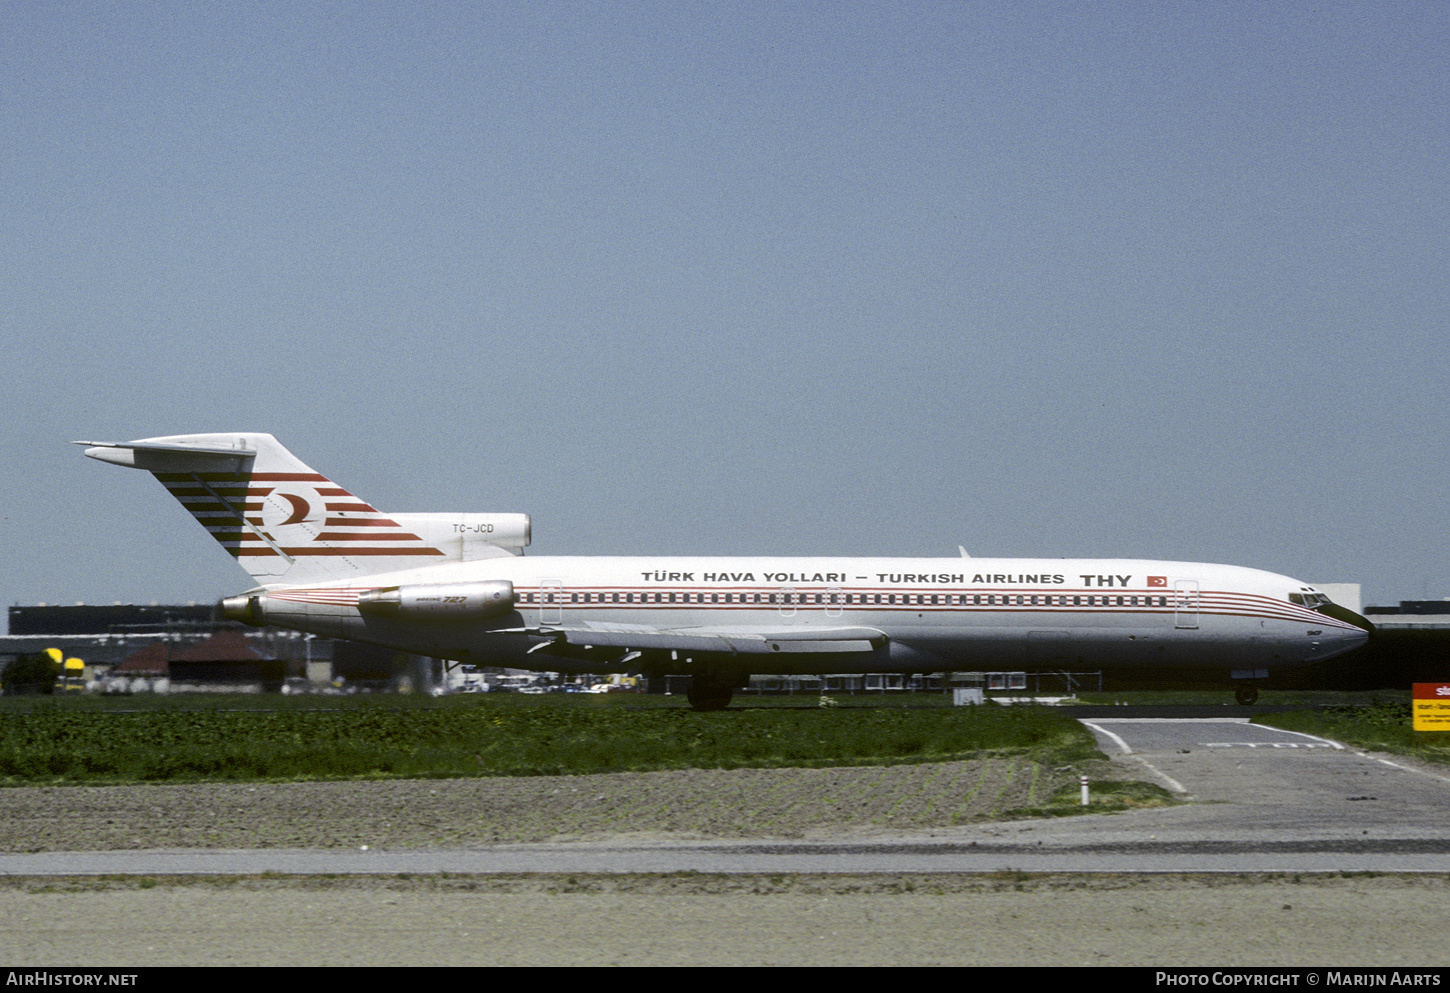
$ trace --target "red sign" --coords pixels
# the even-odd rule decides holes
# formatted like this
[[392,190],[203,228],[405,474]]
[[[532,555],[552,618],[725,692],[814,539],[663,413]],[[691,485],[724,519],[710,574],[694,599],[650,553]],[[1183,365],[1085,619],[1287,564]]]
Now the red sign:
[[1450,683],[1417,683],[1413,685],[1412,702],[1413,729],[1417,731],[1431,731],[1450,732]]

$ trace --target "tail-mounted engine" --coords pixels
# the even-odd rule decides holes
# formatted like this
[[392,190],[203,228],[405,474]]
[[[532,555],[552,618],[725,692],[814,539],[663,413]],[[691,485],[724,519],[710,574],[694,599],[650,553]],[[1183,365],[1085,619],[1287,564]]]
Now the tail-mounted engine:
[[370,590],[359,597],[357,607],[364,616],[404,620],[455,621],[474,621],[505,615],[514,609],[515,597],[513,584],[505,579],[486,582],[411,585]]

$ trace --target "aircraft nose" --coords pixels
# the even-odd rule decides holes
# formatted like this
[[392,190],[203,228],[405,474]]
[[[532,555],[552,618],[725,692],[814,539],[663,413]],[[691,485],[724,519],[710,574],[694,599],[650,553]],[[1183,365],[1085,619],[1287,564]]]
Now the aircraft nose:
[[1325,615],[1360,628],[1371,635],[1375,632],[1375,626],[1363,616],[1338,604],[1329,603],[1319,605],[1316,609],[1321,613]]

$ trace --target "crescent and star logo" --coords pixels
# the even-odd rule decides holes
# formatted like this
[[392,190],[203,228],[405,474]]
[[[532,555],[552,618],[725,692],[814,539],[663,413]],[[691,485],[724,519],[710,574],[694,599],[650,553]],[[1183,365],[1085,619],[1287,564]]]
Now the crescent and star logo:
[[[307,498],[294,493],[273,493],[266,502],[264,518],[268,527],[283,527],[304,522],[311,512],[311,506]],[[280,520],[271,520],[278,514],[286,515]],[[285,506],[278,505],[285,502]]]

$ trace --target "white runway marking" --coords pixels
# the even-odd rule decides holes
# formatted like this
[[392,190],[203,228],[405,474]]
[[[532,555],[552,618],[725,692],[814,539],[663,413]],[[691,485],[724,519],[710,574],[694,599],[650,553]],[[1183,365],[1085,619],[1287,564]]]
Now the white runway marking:
[[1211,723],[1231,723],[1248,724],[1251,719],[1244,717],[1184,718],[1126,718],[1111,717],[1103,718],[1079,719],[1083,723],[1148,724],[1179,723],[1192,723],[1196,724]]
[[1376,762],[1398,770],[1432,779],[1442,783],[1450,783],[1450,777],[1443,776],[1426,770],[1401,764],[1384,758],[1369,756],[1363,752],[1357,753],[1369,757],[1373,757]]
[[1188,789],[1176,780],[1155,767],[1141,756],[1132,754],[1131,758],[1143,765],[1172,792],[1180,794],[1188,794]]
[[1199,742],[1200,747],[1213,748],[1287,749],[1311,749],[1324,748],[1340,750],[1344,747],[1333,742],[1313,743],[1286,742]]
[[1124,754],[1133,754],[1132,750],[1123,738],[1113,732],[1101,727],[1099,721],[1094,720],[1080,719],[1081,723],[1111,740],[1120,747]]
[[1080,719],[1081,723],[1115,742],[1122,750],[1125,755],[1129,755],[1143,766],[1172,792],[1186,795],[1189,791],[1180,783],[1157,768],[1141,756],[1135,754],[1122,737],[1100,726],[1103,723],[1111,722],[1122,723],[1131,722],[1135,719]]
[[1337,750],[1344,750],[1345,746],[1342,744],[1322,737],[1306,733],[1278,728],[1271,728],[1279,733],[1295,735],[1311,739],[1312,741],[1320,743],[1320,747],[1326,746],[1331,747]]

